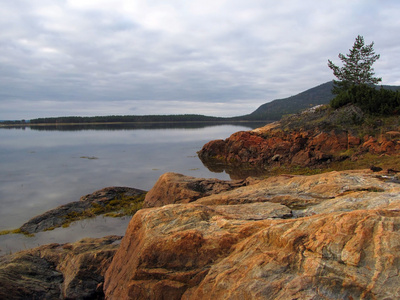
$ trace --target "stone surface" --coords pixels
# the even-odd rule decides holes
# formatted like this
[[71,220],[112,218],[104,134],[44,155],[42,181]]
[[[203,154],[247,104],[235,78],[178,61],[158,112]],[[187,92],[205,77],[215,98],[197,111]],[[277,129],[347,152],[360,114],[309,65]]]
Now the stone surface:
[[399,265],[399,232],[397,228],[400,221],[400,213],[396,211],[373,210],[369,211],[360,210],[352,212],[318,215],[300,220],[264,221],[256,225],[255,233],[235,244],[228,256],[213,264],[199,285],[187,289],[181,299],[327,299],[398,299],[400,295],[400,279],[398,275]]
[[5,256],[0,257],[0,299],[100,299],[104,298],[102,287],[105,272],[109,265],[122,237],[118,236],[110,236],[98,239],[84,239],[76,243],[60,244],[51,244]]
[[400,187],[396,177],[385,172],[375,173],[369,170],[334,172],[312,176],[280,176],[253,182],[244,186],[199,198],[191,203],[164,205],[176,201],[173,195],[163,198],[163,206],[141,210],[132,218],[125,236],[105,276],[105,299],[399,299],[400,293]]
[[236,173],[245,166],[263,170],[284,165],[294,165],[304,167],[323,166],[335,161],[341,161],[351,157],[345,153],[351,150],[354,158],[366,153],[391,155],[400,153],[400,143],[398,131],[392,131],[382,132],[375,137],[367,135],[361,140],[360,136],[362,132],[363,126],[355,126],[355,124],[346,124],[345,120],[362,113],[356,107],[348,107],[349,111],[341,113],[337,111],[327,114],[321,114],[317,112],[308,112],[291,116],[278,122],[275,122],[254,130],[237,132],[224,140],[216,140],[206,143],[198,153],[199,159],[211,170],[225,170],[229,173]]
[[194,178],[196,177],[185,176],[181,174],[169,172],[162,175],[155,184],[154,186],[146,195],[144,203],[144,208],[161,206],[166,204],[181,203],[187,203],[192,202],[199,198],[203,197],[207,195],[216,194],[242,186],[246,184],[245,181],[225,181],[216,179]]
[[122,196],[128,197],[143,194],[145,191],[133,188],[125,187],[108,187],[82,197],[81,197],[80,201],[71,202],[53,209],[33,218],[21,226],[20,229],[24,232],[30,234],[62,226],[66,222],[66,218],[68,215],[81,213],[89,209],[93,208],[93,205],[99,205],[104,206],[108,204],[109,202]]

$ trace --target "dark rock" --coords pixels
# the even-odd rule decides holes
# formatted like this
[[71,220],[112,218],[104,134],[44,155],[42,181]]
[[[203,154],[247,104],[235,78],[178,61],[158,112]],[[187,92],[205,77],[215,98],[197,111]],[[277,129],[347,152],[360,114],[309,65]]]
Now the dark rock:
[[66,218],[71,215],[83,213],[86,210],[93,208],[93,204],[97,204],[103,206],[107,205],[111,201],[119,197],[124,196],[128,197],[143,194],[145,191],[133,188],[125,187],[108,187],[82,197],[79,201],[72,202],[58,207],[33,218],[21,226],[20,228],[22,232],[30,234],[59,227],[67,222]]
[[371,165],[370,170],[374,172],[378,172],[382,171],[382,168],[380,167],[372,166]]
[[97,239],[84,239],[76,243],[66,244],[53,244],[41,246],[36,248],[1,257],[0,260],[0,299],[104,299],[104,294],[102,288],[102,284],[104,280],[104,275],[118,247],[122,236],[111,236]]

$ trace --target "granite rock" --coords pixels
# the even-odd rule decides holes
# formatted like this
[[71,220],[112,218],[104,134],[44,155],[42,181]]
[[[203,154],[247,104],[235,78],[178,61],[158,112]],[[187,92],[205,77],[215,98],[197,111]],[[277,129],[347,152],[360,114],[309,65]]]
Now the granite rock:
[[106,299],[368,299],[396,299],[400,297],[400,278],[398,274],[400,266],[400,186],[394,178],[383,172],[378,174],[368,170],[334,172],[311,176],[280,176],[258,181],[226,191],[198,198],[190,203],[171,204],[176,202],[172,194],[164,198],[163,206],[144,209],[135,214],[106,274],[104,287]]

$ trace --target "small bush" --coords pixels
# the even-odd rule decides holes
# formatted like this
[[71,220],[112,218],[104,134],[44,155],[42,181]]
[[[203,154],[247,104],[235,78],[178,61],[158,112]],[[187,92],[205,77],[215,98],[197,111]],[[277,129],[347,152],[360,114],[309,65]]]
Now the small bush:
[[377,89],[373,86],[367,85],[355,85],[337,95],[330,103],[331,107],[336,109],[349,104],[354,104],[360,107],[366,113],[374,115],[398,115],[400,112],[400,91],[392,91],[381,87],[381,89]]

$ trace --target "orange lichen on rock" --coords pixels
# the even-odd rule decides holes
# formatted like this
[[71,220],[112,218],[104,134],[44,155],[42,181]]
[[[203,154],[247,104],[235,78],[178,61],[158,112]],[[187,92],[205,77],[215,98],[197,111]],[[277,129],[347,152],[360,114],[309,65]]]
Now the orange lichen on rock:
[[[400,297],[400,279],[397,275],[400,267],[400,186],[394,182],[384,182],[371,172],[365,171],[334,172],[312,176],[280,176],[204,197],[187,204],[168,204],[168,197],[164,198],[165,205],[139,211],[131,221],[126,234],[105,277],[105,293],[107,299],[163,299],[167,295],[169,299],[372,299],[395,299]],[[290,209],[284,204],[286,200],[294,207],[302,208]],[[172,182],[175,176],[167,175]],[[278,199],[285,200],[279,204]]]

